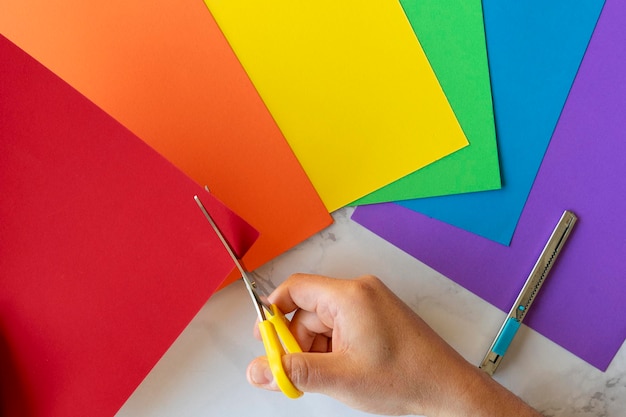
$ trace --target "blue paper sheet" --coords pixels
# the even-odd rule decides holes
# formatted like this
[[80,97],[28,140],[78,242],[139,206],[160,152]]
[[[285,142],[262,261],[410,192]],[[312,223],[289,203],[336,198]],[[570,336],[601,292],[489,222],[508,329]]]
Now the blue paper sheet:
[[403,206],[503,244],[509,244],[535,177],[604,3],[604,0],[589,0],[578,2],[562,0],[551,1],[483,0],[483,6],[496,124],[503,188],[493,191],[403,201]]

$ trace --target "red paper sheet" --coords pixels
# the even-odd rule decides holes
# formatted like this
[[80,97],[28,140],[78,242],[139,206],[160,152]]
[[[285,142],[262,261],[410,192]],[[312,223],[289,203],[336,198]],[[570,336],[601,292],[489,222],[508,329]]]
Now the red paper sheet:
[[327,226],[332,220],[295,156],[204,3],[198,0],[154,0],[150,2],[119,0],[99,1],[69,0],[3,0],[0,16],[0,32],[74,87],[146,142],[201,185],[208,185],[213,193],[260,232],[259,240],[244,259],[247,267],[254,269]]
[[5,38],[0,36],[0,311],[0,415],[5,416],[112,416],[120,407],[233,268],[231,260],[192,198],[198,193],[240,255],[255,241],[257,232],[116,121]]

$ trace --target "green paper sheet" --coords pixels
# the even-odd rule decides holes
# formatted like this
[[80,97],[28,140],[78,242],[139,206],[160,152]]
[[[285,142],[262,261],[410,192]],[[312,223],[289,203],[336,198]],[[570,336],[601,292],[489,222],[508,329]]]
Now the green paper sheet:
[[481,0],[400,0],[405,12],[428,58],[464,132],[469,140],[470,145],[352,203],[358,205],[497,189],[501,186],[489,72]]

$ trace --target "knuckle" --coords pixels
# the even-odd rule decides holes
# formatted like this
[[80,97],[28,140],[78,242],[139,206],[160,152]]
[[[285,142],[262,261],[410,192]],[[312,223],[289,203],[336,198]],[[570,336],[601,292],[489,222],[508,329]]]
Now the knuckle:
[[353,281],[353,286],[354,296],[361,298],[368,299],[375,298],[379,292],[380,288],[384,285],[381,280],[375,276],[371,275],[365,275]]
[[381,280],[377,277],[373,275],[365,275],[359,278],[359,280],[365,284],[365,285],[370,287],[373,289],[375,289],[383,285]]
[[309,386],[309,376],[310,376],[308,367],[306,366],[306,362],[301,360],[297,360],[294,355],[284,355],[283,358],[283,365],[287,374],[294,385],[299,388]]
[[289,280],[295,281],[304,279],[307,275],[307,274],[299,272],[297,272],[292,274],[288,277],[288,281]]

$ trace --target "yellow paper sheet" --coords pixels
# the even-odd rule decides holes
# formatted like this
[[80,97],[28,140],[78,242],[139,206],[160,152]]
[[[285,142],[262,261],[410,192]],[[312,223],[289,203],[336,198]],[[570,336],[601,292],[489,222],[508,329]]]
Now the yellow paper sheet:
[[205,0],[205,1],[330,212],[359,198],[467,145],[467,141],[399,3],[395,1],[365,2],[352,0],[304,2],[289,0],[258,1],[254,0]]

